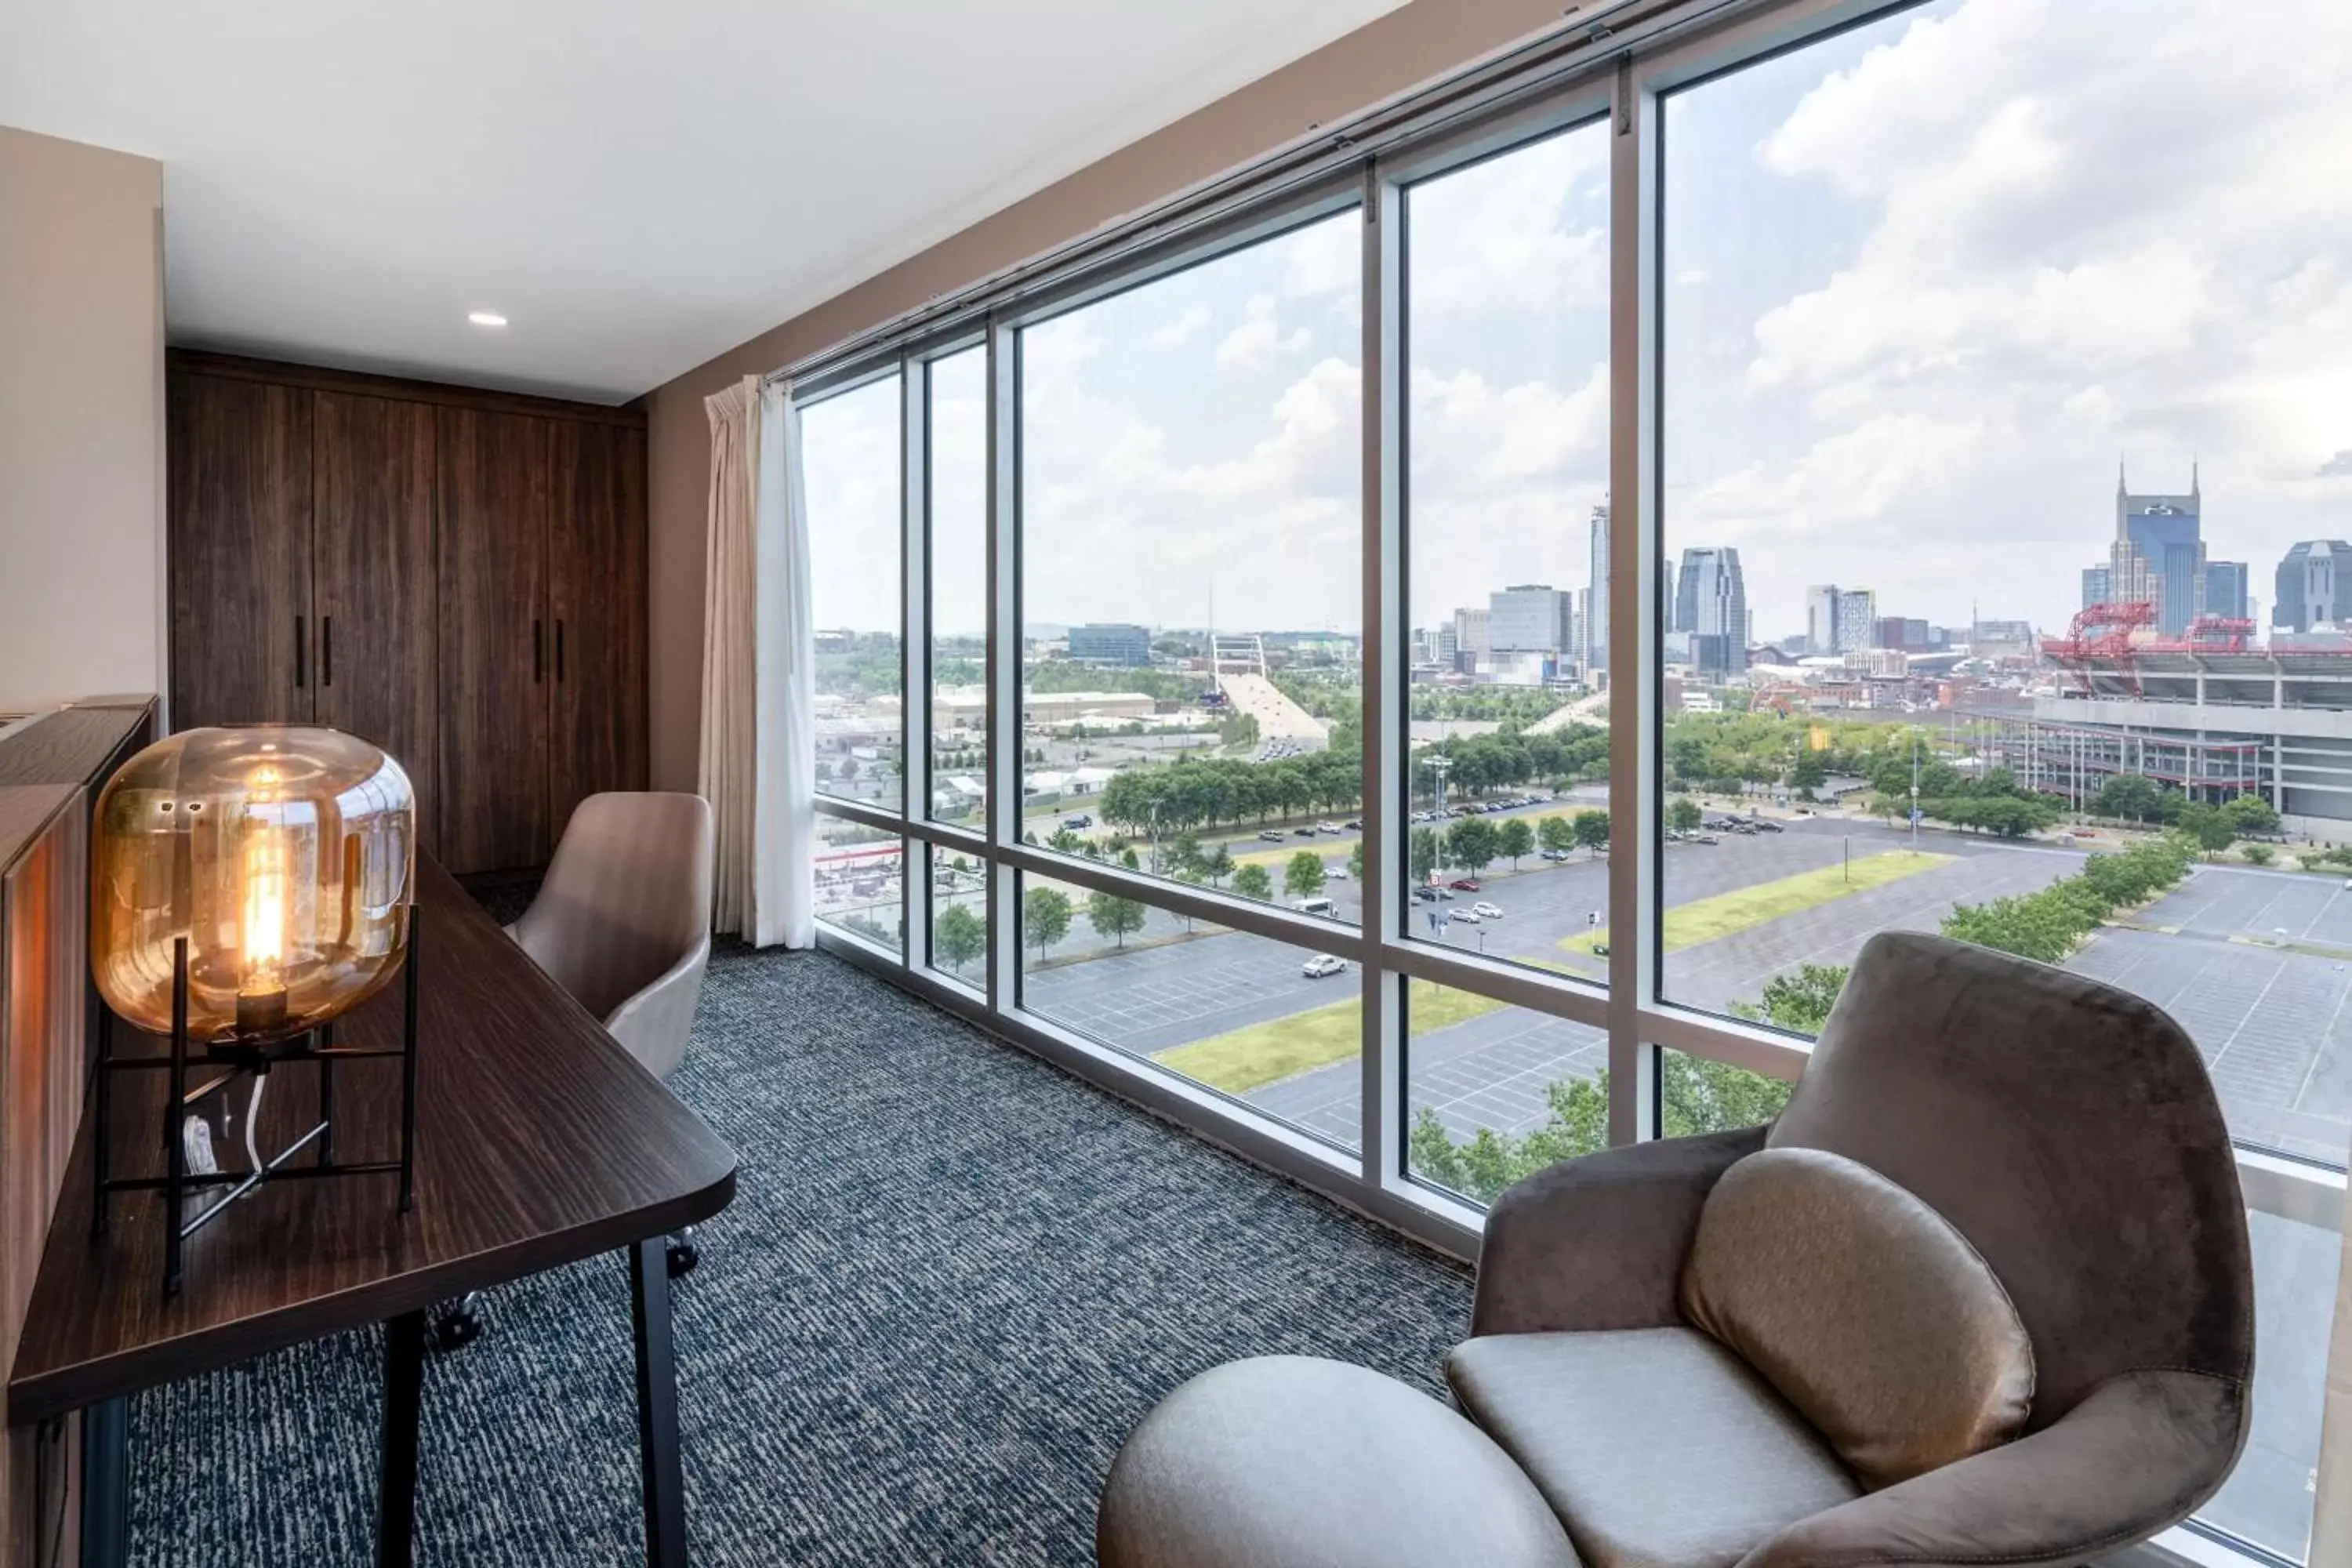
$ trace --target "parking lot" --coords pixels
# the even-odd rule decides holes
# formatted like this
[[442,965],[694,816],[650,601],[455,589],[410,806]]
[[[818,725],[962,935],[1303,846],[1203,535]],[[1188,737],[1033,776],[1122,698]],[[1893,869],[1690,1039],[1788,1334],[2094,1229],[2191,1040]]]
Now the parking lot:
[[[2132,989],[2170,1010],[2200,1043],[2239,1136],[2294,1154],[2341,1162],[2352,1127],[2352,900],[2340,879],[2244,868],[2199,867],[2181,887],[2122,927],[2102,931],[2069,966]],[[1027,977],[1028,1005],[1070,1026],[1144,1055],[1352,997],[1355,975],[1309,980],[1298,972],[1305,954],[1276,942],[1228,932],[1089,958],[1082,919],[1059,963]],[[1871,933],[1886,929],[1934,931],[1954,904],[2032,891],[2079,868],[2083,851],[1927,831],[1918,846],[1941,859],[1922,871],[1666,954],[1662,981],[1668,1000],[1718,1012],[1759,998],[1769,978],[1801,963],[1849,963]],[[1595,1072],[1606,1058],[1598,1030],[1507,1007],[1412,1037],[1406,1071],[1412,1107],[1431,1107],[1459,1138],[1484,1127],[1517,1134],[1542,1123],[1550,1082]],[[1476,896],[1504,909],[1502,920],[1431,927],[1428,913],[1465,907],[1474,896],[1417,908],[1413,936],[1601,978],[1605,963],[1561,945],[1606,918],[1608,861],[1580,857],[1563,865],[1530,860],[1520,873],[1489,876]],[[1720,836],[1717,846],[1669,845],[1663,884],[1669,908],[1908,847],[1911,836],[1877,822],[1791,819],[1780,834]],[[1354,1062],[1339,1062],[1249,1090],[1246,1098],[1273,1113],[1335,1140],[1354,1142],[1360,1079]],[[1333,883],[1342,916],[1353,917],[1352,883]],[[1180,934],[1176,923],[1156,914],[1145,938]]]

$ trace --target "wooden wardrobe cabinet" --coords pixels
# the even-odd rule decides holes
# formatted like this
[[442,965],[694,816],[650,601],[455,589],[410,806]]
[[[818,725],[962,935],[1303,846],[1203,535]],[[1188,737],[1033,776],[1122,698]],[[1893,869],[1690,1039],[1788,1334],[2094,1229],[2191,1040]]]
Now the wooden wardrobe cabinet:
[[265,721],[321,723],[363,736],[402,762],[418,791],[424,844],[458,874],[541,867],[583,795],[646,786],[646,445],[642,416],[626,411],[174,351],[168,394],[173,727]]

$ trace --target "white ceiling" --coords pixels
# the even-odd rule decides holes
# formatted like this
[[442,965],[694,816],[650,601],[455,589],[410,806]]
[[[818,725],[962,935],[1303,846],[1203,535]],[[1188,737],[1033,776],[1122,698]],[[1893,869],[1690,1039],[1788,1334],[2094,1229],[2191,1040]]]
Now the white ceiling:
[[[148,155],[165,163],[168,316],[173,342],[619,402],[636,395],[1097,158],[1397,5],[1402,0],[0,0],[0,123]],[[509,316],[503,333],[467,325],[473,310]]]

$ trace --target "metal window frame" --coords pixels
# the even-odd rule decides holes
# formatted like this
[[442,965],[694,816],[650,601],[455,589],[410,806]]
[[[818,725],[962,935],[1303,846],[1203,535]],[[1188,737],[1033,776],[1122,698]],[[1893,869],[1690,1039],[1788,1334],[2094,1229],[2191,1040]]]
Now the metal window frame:
[[[1811,1053],[1804,1038],[1672,1003],[1662,995],[1661,603],[1663,142],[1665,101],[1674,92],[1910,7],[1883,0],[1622,0],[1415,96],[1381,107],[1246,170],[787,368],[803,408],[893,373],[901,374],[906,765],[898,810],[820,796],[819,813],[899,835],[903,954],[822,926],[819,945],[1097,1085],[1448,1254],[1475,1260],[1484,1212],[1411,1176],[1406,1168],[1410,984],[1437,983],[1607,1032],[1612,1143],[1658,1137],[1659,1053],[1668,1048],[1794,1080]],[[1364,878],[1361,929],[1023,843],[1022,330],[1352,208],[1361,212],[1361,531]],[[1610,129],[1610,804],[1614,827],[1608,902],[1611,927],[1640,937],[1612,944],[1605,987],[1413,939],[1402,906],[1409,826],[1409,285],[1406,246],[1410,186],[1605,117]],[[1030,1009],[1022,997],[1021,888],[1029,875],[1113,895],[1360,965],[1362,1108],[1359,1149],[1351,1153]],[[930,822],[929,363],[977,346],[986,352],[988,796],[982,831]],[[989,947],[980,982],[960,981],[930,966],[932,850],[974,858],[988,875]],[[2346,1173],[2243,1146],[2239,1167],[2249,1207],[2328,1230],[2345,1226]],[[2134,1555],[2148,1563],[2259,1560],[2185,1526]]]

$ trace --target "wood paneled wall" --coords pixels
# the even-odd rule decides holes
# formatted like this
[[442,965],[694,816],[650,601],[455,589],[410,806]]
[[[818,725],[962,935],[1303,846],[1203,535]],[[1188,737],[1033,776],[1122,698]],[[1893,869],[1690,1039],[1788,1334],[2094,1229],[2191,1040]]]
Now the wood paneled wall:
[[322,723],[368,738],[403,763],[419,793],[421,837],[448,868],[462,874],[543,866],[576,801],[595,791],[646,787],[646,441],[643,416],[626,411],[214,355],[173,353],[169,379],[173,722],[177,726],[272,721]]

